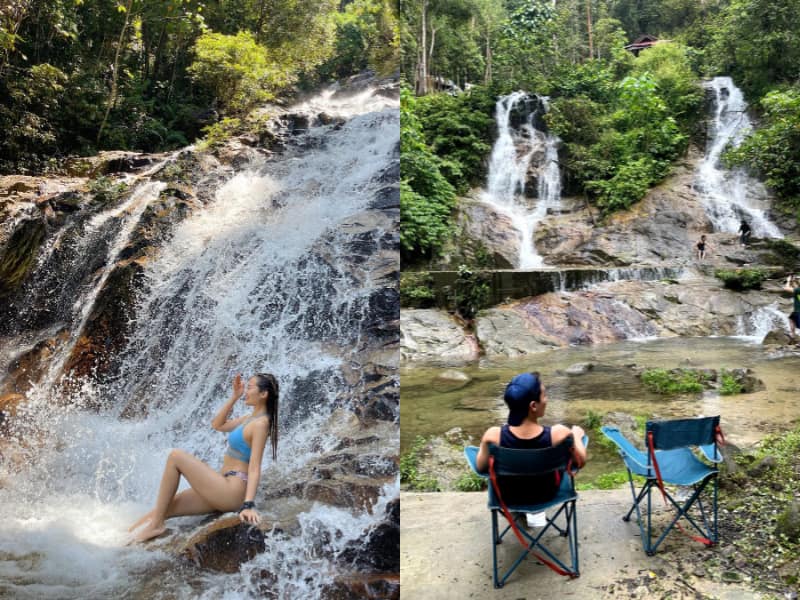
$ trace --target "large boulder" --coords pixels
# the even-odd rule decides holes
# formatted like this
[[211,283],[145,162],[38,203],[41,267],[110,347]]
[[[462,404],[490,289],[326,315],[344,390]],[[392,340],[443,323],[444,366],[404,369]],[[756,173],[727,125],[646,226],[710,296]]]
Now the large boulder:
[[400,318],[401,340],[401,356],[404,361],[439,361],[447,363],[460,363],[477,360],[479,353],[478,343],[473,336],[465,332],[462,326],[447,312],[435,309],[403,309]]

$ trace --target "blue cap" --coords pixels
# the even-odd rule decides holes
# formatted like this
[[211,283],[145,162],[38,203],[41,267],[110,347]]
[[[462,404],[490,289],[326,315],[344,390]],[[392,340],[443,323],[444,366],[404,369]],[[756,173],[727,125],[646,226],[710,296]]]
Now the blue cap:
[[530,402],[539,402],[541,395],[541,384],[537,374],[529,373],[523,373],[516,376],[510,381],[505,390],[504,399],[509,408],[508,424],[515,426],[521,424],[528,414]]

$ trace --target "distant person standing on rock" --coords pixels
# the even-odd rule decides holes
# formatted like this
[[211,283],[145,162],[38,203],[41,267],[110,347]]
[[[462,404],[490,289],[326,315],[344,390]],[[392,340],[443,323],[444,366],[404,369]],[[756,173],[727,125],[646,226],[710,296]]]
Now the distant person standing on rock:
[[696,243],[697,258],[701,261],[705,259],[707,250],[709,250],[713,247],[706,241],[706,235],[701,235],[700,240]]
[[784,290],[792,293],[793,301],[793,310],[788,317],[789,319],[792,340],[796,339],[795,338],[796,327],[800,327],[800,281],[793,275],[788,275],[784,288]]
[[740,242],[742,246],[746,246],[749,240],[751,233],[751,227],[743,217],[742,217],[740,227],[737,233],[740,233]]

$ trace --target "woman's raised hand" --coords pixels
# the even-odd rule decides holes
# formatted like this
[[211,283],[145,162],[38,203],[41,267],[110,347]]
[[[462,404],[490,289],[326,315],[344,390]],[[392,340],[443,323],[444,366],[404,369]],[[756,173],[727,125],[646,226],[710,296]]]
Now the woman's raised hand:
[[233,396],[238,399],[244,393],[245,389],[245,385],[243,381],[242,376],[239,372],[234,377],[232,386],[233,390]]

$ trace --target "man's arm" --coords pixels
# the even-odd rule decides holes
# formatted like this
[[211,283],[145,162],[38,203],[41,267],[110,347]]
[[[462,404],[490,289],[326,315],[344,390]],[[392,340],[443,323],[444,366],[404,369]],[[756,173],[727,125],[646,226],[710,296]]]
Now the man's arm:
[[499,446],[500,436],[500,427],[490,427],[484,434],[480,443],[479,451],[476,460],[476,465],[480,473],[484,473],[488,472],[489,460],[489,444],[492,443]]

